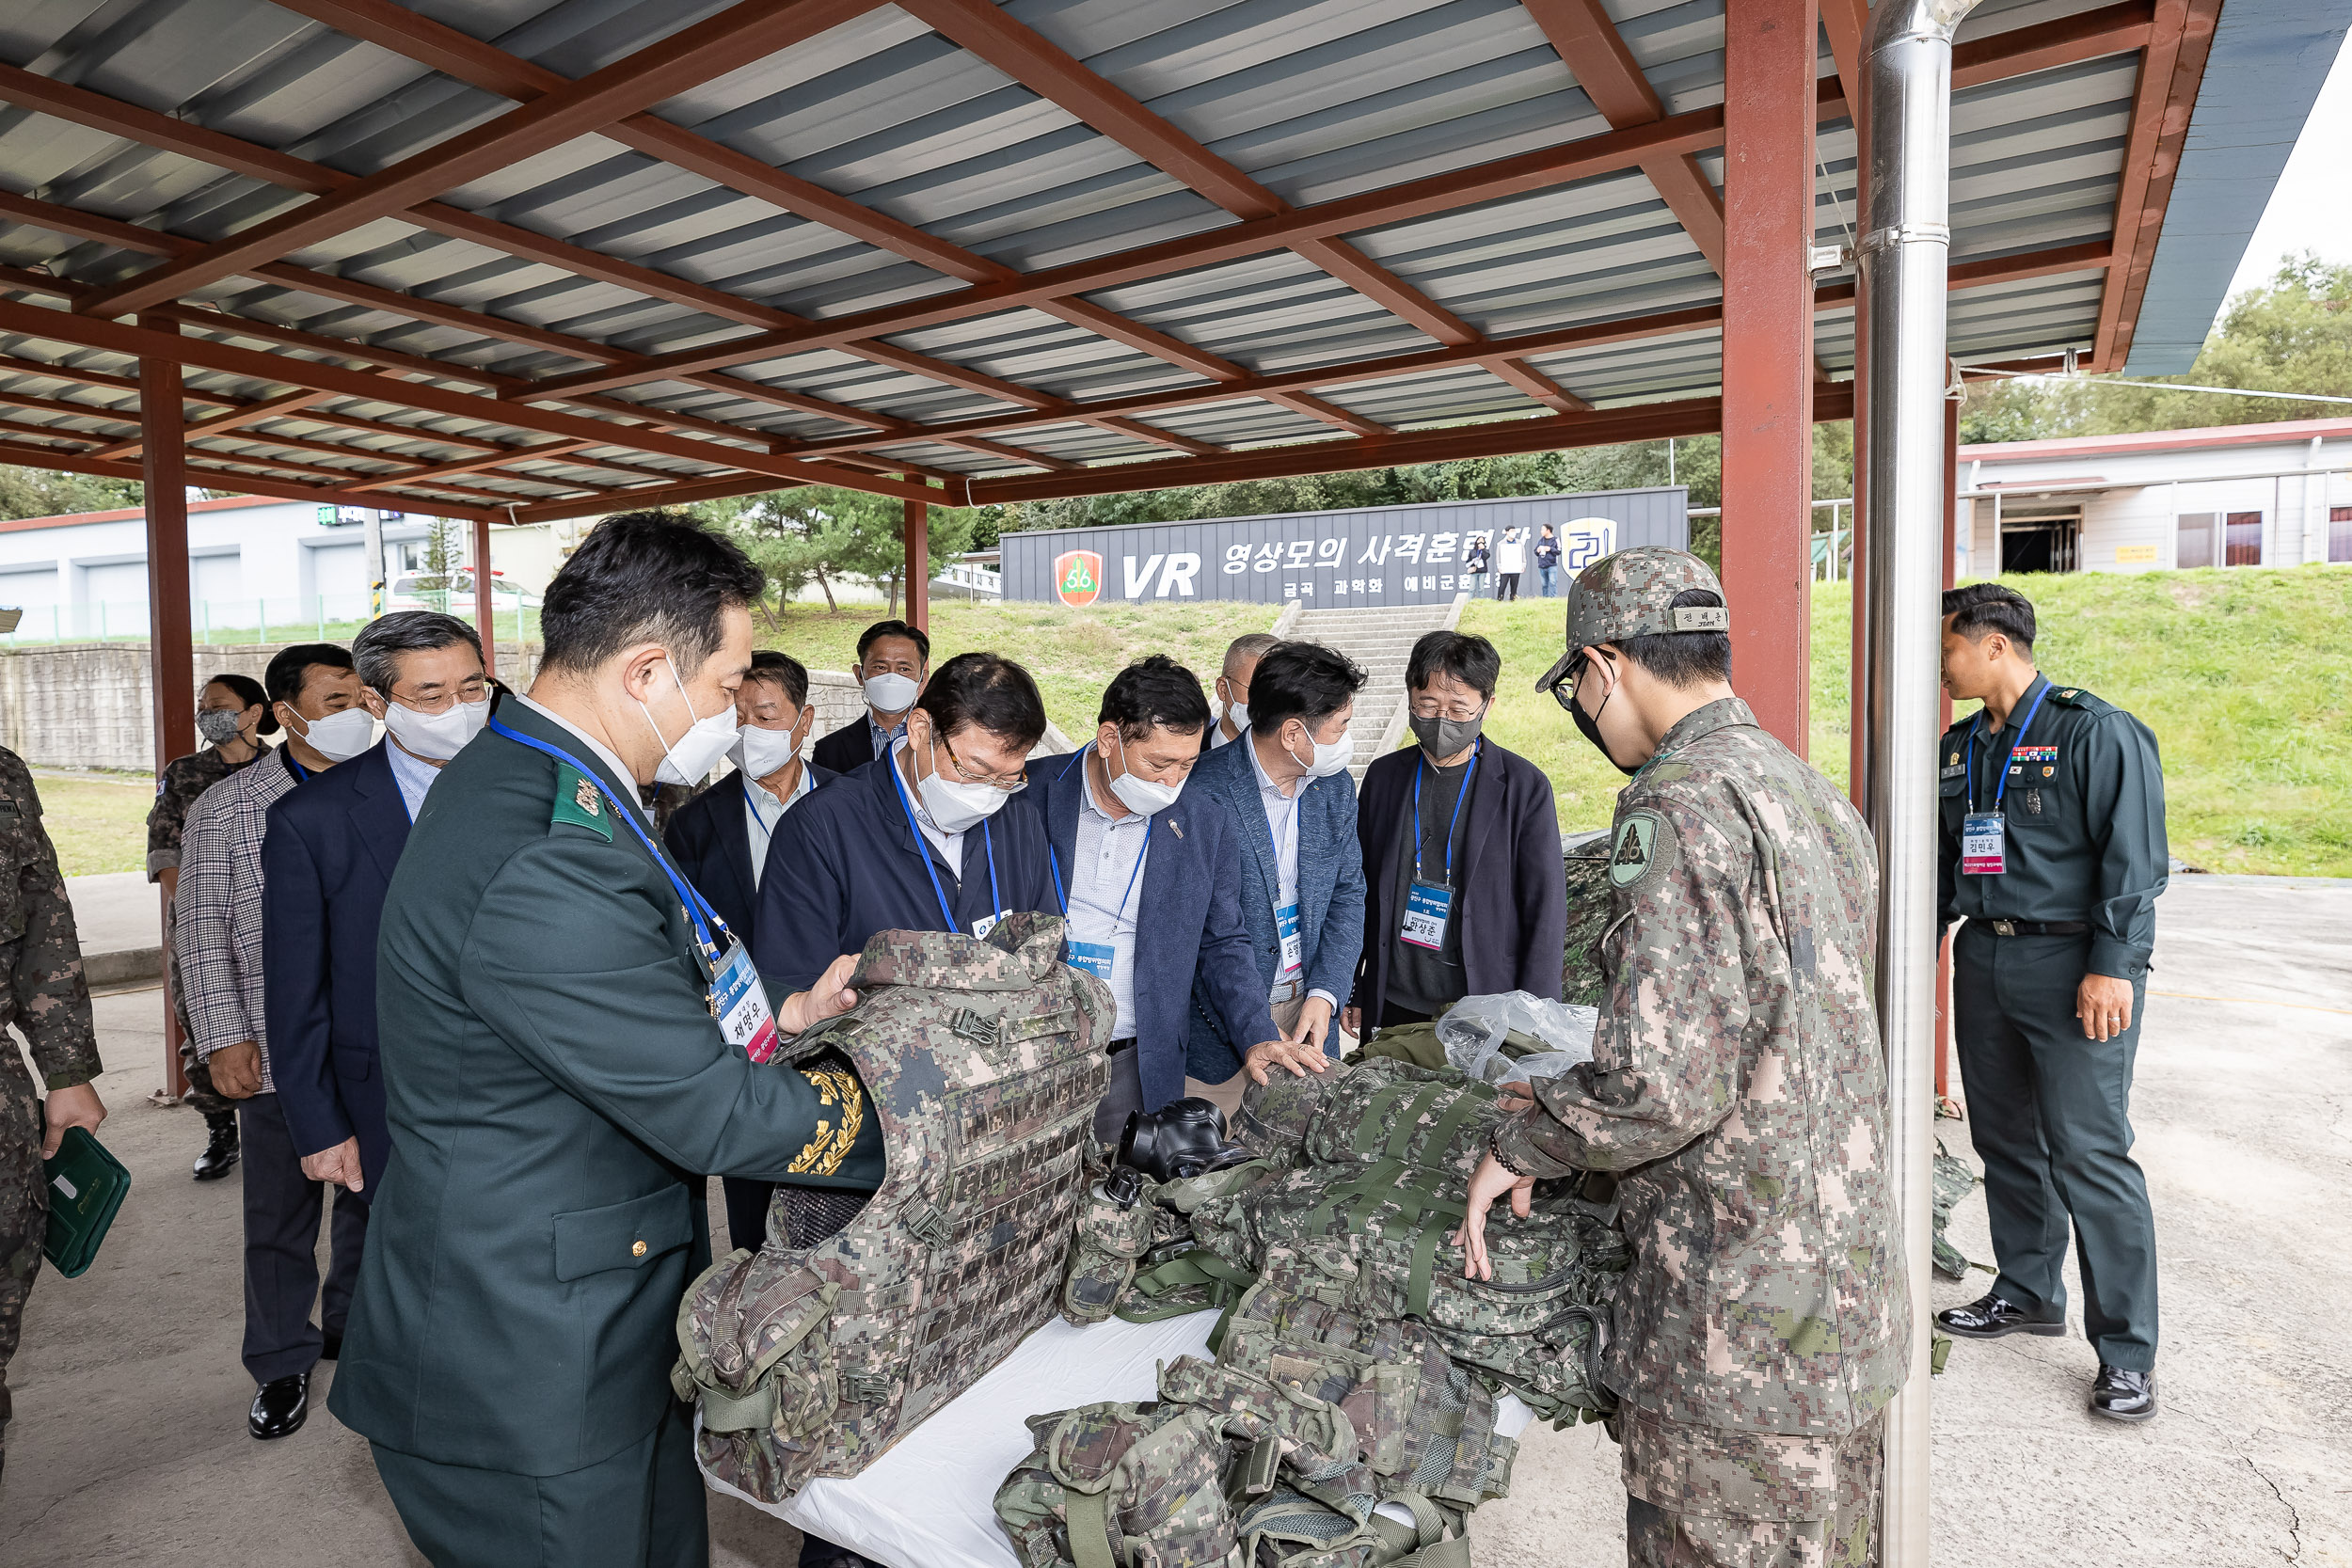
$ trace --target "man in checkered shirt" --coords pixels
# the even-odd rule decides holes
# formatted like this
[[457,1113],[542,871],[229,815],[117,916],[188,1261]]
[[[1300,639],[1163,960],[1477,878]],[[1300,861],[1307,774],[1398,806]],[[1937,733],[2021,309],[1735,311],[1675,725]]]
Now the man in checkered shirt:
[[320,1283],[316,1253],[323,1184],[307,1180],[274,1089],[264,1029],[262,854],[268,806],[311,775],[368,748],[373,724],[360,700],[361,686],[347,651],[330,643],[288,646],[271,659],[263,687],[288,739],[201,794],[185,821],[172,936],[196,1055],[209,1065],[217,1092],[237,1102],[244,1162],[243,1200],[246,1319],[242,1359],[260,1388],[247,1425],[254,1437],[281,1436],[298,1428],[306,1412],[308,1373],[319,1358],[335,1356],[359,1262],[368,1208],[358,1195],[336,1188],[330,1262],[317,1327],[310,1319]]

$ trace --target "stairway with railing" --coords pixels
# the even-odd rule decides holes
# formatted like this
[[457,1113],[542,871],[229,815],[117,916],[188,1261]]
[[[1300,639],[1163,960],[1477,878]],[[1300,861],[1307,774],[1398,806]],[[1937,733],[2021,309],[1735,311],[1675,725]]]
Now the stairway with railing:
[[1351,729],[1355,749],[1349,770],[1359,785],[1371,761],[1398,745],[1406,728],[1405,670],[1414,642],[1431,630],[1455,628],[1469,595],[1459,594],[1451,603],[1412,607],[1391,606],[1304,610],[1283,631],[1288,637],[1321,643],[1343,654],[1366,670],[1369,678],[1358,696]]

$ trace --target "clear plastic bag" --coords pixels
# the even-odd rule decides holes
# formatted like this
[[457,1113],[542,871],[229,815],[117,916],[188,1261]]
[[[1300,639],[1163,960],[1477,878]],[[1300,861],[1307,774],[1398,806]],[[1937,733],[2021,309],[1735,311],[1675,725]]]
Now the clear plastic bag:
[[1496,1085],[1556,1076],[1578,1064],[1590,1061],[1598,1014],[1596,1007],[1566,1005],[1522,991],[1463,998],[1437,1021],[1436,1028],[1451,1065],[1466,1074]]

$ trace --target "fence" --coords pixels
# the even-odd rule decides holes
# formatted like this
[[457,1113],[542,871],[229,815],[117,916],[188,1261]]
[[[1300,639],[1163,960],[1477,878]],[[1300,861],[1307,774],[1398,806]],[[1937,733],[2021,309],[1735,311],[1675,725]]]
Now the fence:
[[[372,618],[367,592],[350,594],[194,600],[191,606],[191,637],[196,645],[232,647],[306,641],[347,641]],[[0,638],[0,645],[14,646],[147,641],[150,628],[148,601],[142,599],[27,606],[16,629]],[[493,607],[499,642],[536,642],[540,614],[535,605],[518,609],[509,603]],[[404,594],[393,606],[441,610],[479,628],[473,594],[463,591]]]

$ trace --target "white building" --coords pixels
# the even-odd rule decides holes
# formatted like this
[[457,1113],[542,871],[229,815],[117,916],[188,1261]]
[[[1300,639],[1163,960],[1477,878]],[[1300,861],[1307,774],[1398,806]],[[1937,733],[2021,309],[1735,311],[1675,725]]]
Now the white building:
[[[232,630],[258,641],[368,618],[365,509],[238,497],[188,503],[192,627],[199,641],[232,641]],[[144,514],[139,508],[0,521],[0,607],[22,609],[23,618],[10,642],[49,642],[146,635],[148,625],[148,565]],[[493,568],[503,581],[535,594],[562,561],[548,524],[493,531]],[[419,515],[382,513],[385,580],[394,582],[423,565],[434,519]],[[471,565],[471,524],[451,524],[451,541],[458,564]]]
[[2151,571],[2179,568],[2352,562],[2352,418],[1971,446],[1959,449],[1962,505],[1956,565],[1962,578],[2032,571]]

